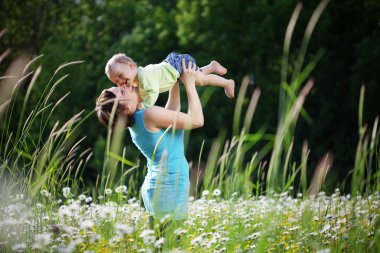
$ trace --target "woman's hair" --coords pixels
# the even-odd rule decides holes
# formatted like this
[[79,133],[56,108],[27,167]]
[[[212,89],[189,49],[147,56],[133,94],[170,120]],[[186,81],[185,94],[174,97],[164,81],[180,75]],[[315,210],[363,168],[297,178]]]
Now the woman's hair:
[[115,103],[117,103],[116,108],[111,125],[113,130],[120,119],[124,123],[125,121],[124,127],[126,128],[132,126],[134,123],[134,113],[130,114],[125,114],[125,109],[120,102],[116,99],[116,95],[112,92],[107,90],[104,90],[97,99],[95,111],[99,120],[104,126],[108,127],[112,116],[112,111]]
[[112,66],[116,63],[128,63],[130,62],[136,65],[137,65],[131,58],[127,56],[123,53],[120,53],[113,55],[108,61],[105,67],[105,72],[107,76],[110,76],[110,74],[112,71]]

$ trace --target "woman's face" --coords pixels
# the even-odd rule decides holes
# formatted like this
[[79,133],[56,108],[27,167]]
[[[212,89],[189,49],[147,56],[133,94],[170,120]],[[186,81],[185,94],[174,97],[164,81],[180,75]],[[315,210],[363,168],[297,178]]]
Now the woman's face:
[[127,114],[131,114],[134,113],[137,109],[141,109],[141,104],[142,100],[139,94],[138,87],[113,87],[106,90],[110,91],[115,94],[117,99],[119,99],[121,105],[124,107]]

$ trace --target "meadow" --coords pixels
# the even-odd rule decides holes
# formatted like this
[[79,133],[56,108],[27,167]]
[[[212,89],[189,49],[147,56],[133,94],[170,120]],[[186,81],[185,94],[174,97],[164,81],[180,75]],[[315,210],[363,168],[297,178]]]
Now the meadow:
[[[294,141],[299,116],[308,119],[307,109],[303,105],[316,81],[309,77],[324,52],[320,52],[304,66],[305,55],[312,32],[328,1],[322,1],[310,19],[295,63],[289,63],[289,52],[293,29],[300,11],[300,6],[296,6],[285,36],[279,90],[278,124],[275,134],[264,130],[250,132],[255,110],[259,105],[260,89],[256,88],[251,96],[246,93],[251,78],[245,77],[239,86],[232,123],[232,139],[227,139],[222,131],[213,144],[208,154],[203,153],[203,143],[199,145],[199,162],[207,156],[204,172],[199,166],[194,176],[194,190],[189,201],[189,218],[182,222],[170,222],[170,216],[155,222],[152,228],[139,196],[138,178],[146,172],[145,161],[131,161],[125,157],[126,147],[121,143],[125,132],[114,132],[109,128],[102,170],[93,185],[87,185],[83,176],[87,162],[94,156],[90,148],[84,149],[80,146],[85,137],[86,120],[90,117],[95,117],[93,110],[80,112],[63,122],[52,122],[52,116],[57,108],[65,106],[66,93],[58,101],[51,101],[51,96],[67,77],[63,70],[85,63],[78,61],[62,64],[52,75],[49,83],[37,84],[42,68],[38,63],[41,56],[36,57],[26,65],[21,77],[16,81],[8,95],[1,93],[3,103],[0,107],[1,138],[0,145],[0,252],[316,252],[320,253],[337,252],[380,252],[380,154],[378,116],[371,125],[363,121],[365,86],[360,90],[358,109],[358,139],[354,162],[349,170],[347,180],[336,186],[334,191],[326,191],[325,182],[333,165],[333,157],[328,151],[314,168],[308,166],[309,147],[305,141],[300,154],[295,154]],[[46,87],[35,104],[30,104],[34,84]],[[204,92],[202,98],[203,104],[212,94]],[[2,76],[1,80],[13,80],[8,76]],[[18,122],[16,129],[12,128],[14,122]]]
[[[301,193],[294,198],[290,192],[275,194],[271,197],[265,196],[240,197],[233,193],[230,199],[221,199],[221,192],[218,188],[211,192],[205,190],[199,199],[190,198],[190,210],[188,219],[166,231],[159,228],[168,221],[165,217],[158,222],[153,230],[148,227],[148,216],[136,198],[128,198],[126,194],[127,186],[121,186],[113,190],[108,189],[104,202],[100,204],[90,196],[82,194],[78,196],[71,195],[70,188],[63,188],[65,198],[56,200],[51,198],[51,194],[46,191],[41,191],[42,198],[40,202],[34,204],[18,195],[7,205],[1,207],[1,225],[2,251],[23,252],[155,252],[159,250],[165,252],[358,252],[364,249],[368,252],[376,252],[379,248],[379,228],[380,194],[376,193],[365,197],[359,196],[341,195],[338,189],[329,197],[323,191],[311,198],[304,198]],[[116,196],[119,201],[112,201]]]
[[[377,252],[380,248],[380,205],[379,182],[379,131],[376,124],[369,136],[367,131],[361,130],[362,136],[358,144],[355,164],[352,171],[351,194],[343,193],[337,187],[334,192],[327,193],[322,190],[331,162],[327,154],[316,168],[312,179],[306,179],[307,150],[303,151],[301,165],[291,161],[292,144],[286,147],[284,139],[276,144],[276,136],[272,136],[270,149],[257,150],[252,154],[247,150],[261,139],[265,139],[269,135],[262,133],[247,133],[243,130],[231,140],[217,139],[209,155],[205,173],[201,178],[198,170],[197,175],[195,196],[191,196],[189,203],[189,218],[183,222],[167,225],[170,217],[156,221],[153,231],[149,224],[149,218],[143,207],[138,191],[137,174],[145,171],[144,165],[115,154],[120,148],[111,144],[120,142],[118,135],[109,133],[109,145],[106,151],[103,172],[95,187],[85,185],[81,176],[91,153],[89,149],[79,152],[81,139],[76,132],[91,113],[82,117],[76,115],[61,125],[57,122],[51,129],[45,124],[59,102],[48,103],[48,96],[42,95],[41,101],[27,117],[19,117],[23,127],[17,132],[3,133],[1,164],[0,247],[2,252],[357,252],[364,249],[368,252]],[[304,97],[301,93],[283,120],[293,122],[301,111],[299,103]],[[279,167],[265,167],[265,154],[273,152],[271,157]],[[42,133],[35,138],[28,131],[35,124],[39,125]],[[248,83],[244,79],[236,104],[245,96],[244,89]],[[252,95],[250,108],[254,108],[258,98],[259,90]],[[275,150],[286,154],[285,159],[275,156]],[[9,123],[11,111],[7,111],[4,121]],[[245,125],[249,119],[253,112],[248,110],[245,120]],[[292,132],[289,124],[280,131]],[[45,109],[54,106],[49,112],[43,113]],[[52,87],[63,79],[59,78]]]

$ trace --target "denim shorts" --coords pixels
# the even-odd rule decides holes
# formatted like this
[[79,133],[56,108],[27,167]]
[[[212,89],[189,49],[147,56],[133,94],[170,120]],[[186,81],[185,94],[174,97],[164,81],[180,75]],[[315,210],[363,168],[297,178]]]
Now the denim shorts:
[[[196,64],[196,62],[194,58],[188,54],[180,54],[173,52],[169,54],[164,61],[167,62],[176,69],[179,73],[181,75],[183,71],[182,66],[182,59],[185,59],[185,66],[187,67],[190,60],[194,64]],[[197,69],[199,69],[198,66]]]

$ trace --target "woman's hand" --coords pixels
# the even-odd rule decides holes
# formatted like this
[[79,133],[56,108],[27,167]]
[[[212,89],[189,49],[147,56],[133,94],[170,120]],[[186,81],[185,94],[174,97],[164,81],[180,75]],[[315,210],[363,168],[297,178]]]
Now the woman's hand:
[[146,110],[144,116],[145,126],[151,131],[158,131],[163,128],[171,126],[176,129],[192,129],[202,127],[204,123],[204,117],[202,108],[198,94],[196,90],[195,84],[196,76],[196,65],[190,61],[186,68],[184,60],[182,62],[183,72],[181,76],[181,79],[184,84],[187,96],[188,106],[188,112],[186,113],[171,110],[156,106],[151,107]]
[[185,86],[190,85],[195,85],[196,77],[196,73],[197,65],[190,61],[187,67],[185,65],[185,59],[182,59],[182,67],[183,71],[181,77],[181,79]]

